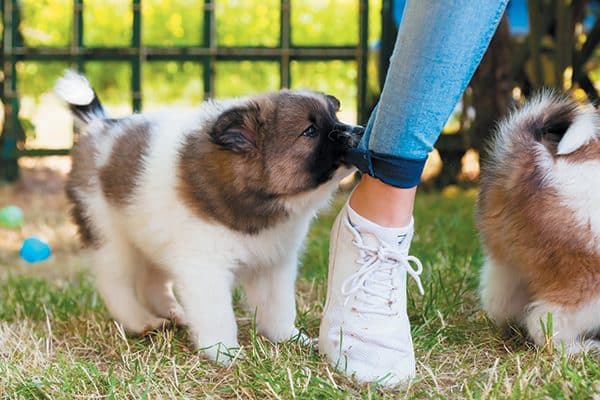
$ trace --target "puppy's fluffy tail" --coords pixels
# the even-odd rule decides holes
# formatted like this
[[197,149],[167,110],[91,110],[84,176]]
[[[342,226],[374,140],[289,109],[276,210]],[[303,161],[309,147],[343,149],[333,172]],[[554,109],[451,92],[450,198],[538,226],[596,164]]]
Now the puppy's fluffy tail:
[[490,153],[495,160],[500,162],[512,158],[518,153],[535,151],[537,149],[553,157],[570,154],[591,142],[600,138],[600,116],[595,108],[590,104],[579,104],[569,97],[550,91],[543,91],[529,101],[520,109],[516,111],[499,124],[496,139],[491,144]]
[[557,145],[557,150],[556,154],[561,155],[569,154],[586,145],[593,140],[600,139],[600,116],[595,108],[590,104],[578,106],[569,126],[560,140]]
[[64,74],[56,83],[54,90],[57,95],[67,103],[76,120],[80,126],[85,126],[98,119],[106,119],[107,115],[95,92],[86,78],[82,75],[68,69]]

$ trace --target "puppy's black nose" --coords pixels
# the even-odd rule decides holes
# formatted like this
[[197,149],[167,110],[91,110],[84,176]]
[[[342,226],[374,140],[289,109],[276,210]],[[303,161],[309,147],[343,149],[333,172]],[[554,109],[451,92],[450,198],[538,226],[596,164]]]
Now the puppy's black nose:
[[359,143],[364,133],[365,129],[364,127],[357,125],[351,125],[340,123],[336,123],[333,130],[330,132],[329,136],[330,140],[340,143],[348,148],[355,148]]

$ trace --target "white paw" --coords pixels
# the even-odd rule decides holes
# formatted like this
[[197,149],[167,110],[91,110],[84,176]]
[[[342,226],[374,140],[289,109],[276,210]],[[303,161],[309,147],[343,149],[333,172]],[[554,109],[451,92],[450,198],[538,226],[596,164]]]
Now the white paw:
[[132,322],[134,321],[129,321],[126,323],[122,323],[123,327],[127,333],[132,335],[141,336],[145,335],[150,332],[156,330],[161,329],[170,324],[170,321],[166,319],[158,317],[150,317],[143,320]]
[[317,338],[312,338],[301,332],[295,327],[292,328],[280,331],[276,334],[269,334],[263,331],[263,335],[273,342],[277,343],[284,342],[289,342],[298,343],[305,346],[317,346]]
[[568,344],[565,348],[566,353],[572,355],[580,353],[589,353],[595,355],[600,355],[600,340],[587,339],[587,340],[578,341]]
[[238,359],[243,358],[243,354],[242,350],[239,345],[233,346],[226,346],[221,343],[208,347],[201,348],[201,351],[210,359],[224,366],[229,366]]
[[176,305],[169,309],[169,319],[175,322],[177,325],[182,326],[187,326],[187,322],[183,308],[178,304],[176,304]]
[[289,341],[294,342],[296,342],[304,346],[317,348],[318,344],[318,338],[314,338],[307,335],[301,332],[298,332],[298,334],[290,338]]

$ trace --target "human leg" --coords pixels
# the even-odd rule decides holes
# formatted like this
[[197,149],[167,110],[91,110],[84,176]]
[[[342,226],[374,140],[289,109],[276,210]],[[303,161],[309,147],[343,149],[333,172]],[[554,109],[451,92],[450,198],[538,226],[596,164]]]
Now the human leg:
[[508,1],[480,1],[476,8],[470,0],[447,2],[419,0],[408,1],[380,101],[371,117],[361,144],[350,156],[350,160],[365,174],[338,218],[331,236],[328,294],[320,335],[320,349],[334,366],[343,365],[343,371],[362,381],[385,380],[384,384],[392,386],[414,375],[414,357],[406,308],[406,275],[413,277],[419,285],[420,263],[408,253],[412,231],[412,210],[416,189],[428,154],[485,51]]

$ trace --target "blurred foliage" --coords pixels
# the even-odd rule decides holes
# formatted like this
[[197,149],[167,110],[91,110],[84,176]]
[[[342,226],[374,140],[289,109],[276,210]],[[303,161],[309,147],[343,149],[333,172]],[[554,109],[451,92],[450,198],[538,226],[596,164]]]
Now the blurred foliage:
[[358,17],[358,1],[354,0],[332,0],[328,1],[291,1],[292,42],[297,45],[354,45],[358,43],[359,34]]
[[[358,0],[291,0],[291,38],[293,45],[304,46],[352,46],[358,44]],[[216,41],[219,46],[258,46],[277,47],[280,39],[280,0],[215,0]],[[146,46],[203,46],[204,0],[142,0],[142,43]],[[174,102],[197,103],[203,98],[202,64],[198,62],[168,62],[145,62],[142,71],[142,89],[145,105]],[[23,9],[22,30],[26,46],[66,47],[70,45],[73,13],[73,0],[21,0]],[[98,47],[127,46],[131,43],[133,14],[130,0],[83,0],[83,41],[85,46]],[[292,87],[313,88],[331,93],[340,98],[346,110],[355,110],[357,65],[353,62],[292,62],[291,67]],[[214,68],[216,98],[253,94],[261,91],[278,89],[280,84],[279,66],[277,62],[257,61],[217,62]],[[131,102],[131,66],[125,62],[92,61],[84,64],[85,71],[105,103],[122,104]],[[36,98],[51,88],[56,78],[69,65],[61,62],[19,62],[19,91],[22,95]],[[370,0],[369,5],[369,41],[372,46],[379,38],[381,0]],[[371,55],[369,65],[369,91],[378,91],[375,58]]]
[[292,61],[290,67],[290,71],[292,78],[291,87],[297,89],[308,88],[334,95],[341,101],[342,108],[342,112],[348,111],[353,112],[357,106],[356,100],[357,90],[355,83],[357,75],[357,68],[356,63],[347,61]]
[[37,61],[22,61],[17,63],[17,85],[20,93],[28,95],[41,94],[52,90],[54,83],[62,74],[65,69],[69,67],[68,63],[60,61],[43,62]]
[[22,10],[22,16],[21,29],[27,46],[41,46],[64,47],[70,45],[73,10],[73,0],[21,0]]
[[204,0],[142,0],[142,42],[148,46],[197,46],[201,44],[203,40],[203,14]]
[[84,0],[83,15],[83,25],[84,29],[83,40],[84,45],[92,47],[108,46],[128,46],[131,42],[133,18],[133,13],[130,1],[116,0]]
[[268,46],[273,47],[277,46],[279,42],[280,22],[280,0],[217,0],[215,6],[217,44],[220,46]]
[[238,62],[230,61],[227,62],[217,62],[215,70],[216,77],[215,86],[216,96],[220,98],[227,97],[241,96],[262,91],[271,90],[277,90],[280,84],[279,77],[279,66],[277,62],[253,61],[242,61]]
[[202,75],[203,69],[199,63],[187,62],[165,61],[167,62],[148,62],[142,65],[142,86],[144,89],[144,104],[158,104],[163,103],[166,99],[170,102],[179,102],[198,103],[202,101],[204,91]]

